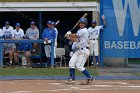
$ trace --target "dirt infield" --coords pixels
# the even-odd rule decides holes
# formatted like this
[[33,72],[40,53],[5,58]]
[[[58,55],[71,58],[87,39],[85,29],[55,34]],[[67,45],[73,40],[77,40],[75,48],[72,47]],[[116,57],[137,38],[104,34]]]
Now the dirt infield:
[[140,80],[107,80],[96,80],[89,85],[80,85],[82,81],[77,81],[77,83],[72,85],[68,84],[65,84],[64,81],[58,80],[10,80],[8,81],[0,81],[0,93],[140,93]]

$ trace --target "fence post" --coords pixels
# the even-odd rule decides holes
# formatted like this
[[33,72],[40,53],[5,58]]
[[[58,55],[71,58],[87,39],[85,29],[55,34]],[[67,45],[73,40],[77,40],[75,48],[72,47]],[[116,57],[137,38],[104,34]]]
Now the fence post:
[[[100,34],[100,67],[103,67],[104,63],[103,62],[103,56],[104,58],[103,53],[103,31],[101,31]],[[102,24],[102,20],[101,17],[103,14],[103,0],[100,0],[100,24]]]
[[53,69],[54,65],[54,40],[51,40],[51,66]]
[[0,54],[0,65],[2,69],[3,66],[3,45],[4,44],[0,43],[0,51],[1,49]]
[[40,32],[39,36],[41,37],[42,29],[42,12],[40,10],[39,15],[39,32]]

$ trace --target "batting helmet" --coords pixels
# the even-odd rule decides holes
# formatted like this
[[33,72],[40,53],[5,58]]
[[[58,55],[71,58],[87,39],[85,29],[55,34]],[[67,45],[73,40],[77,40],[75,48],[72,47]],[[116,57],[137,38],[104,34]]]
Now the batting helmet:
[[16,27],[20,27],[20,23],[16,23],[15,27],[16,25]]
[[80,18],[79,23],[83,23],[87,24],[88,22],[89,21],[85,18]]
[[90,23],[93,24],[97,24],[96,20],[94,20]]

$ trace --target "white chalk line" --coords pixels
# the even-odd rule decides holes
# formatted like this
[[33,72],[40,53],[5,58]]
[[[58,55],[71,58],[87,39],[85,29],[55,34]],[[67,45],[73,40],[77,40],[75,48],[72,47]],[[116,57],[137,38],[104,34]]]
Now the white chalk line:
[[118,84],[126,85],[130,83],[122,82],[109,82],[110,84],[114,83],[113,84],[119,83]]
[[[57,89],[55,90],[44,90],[32,91],[14,91],[10,93],[26,93],[39,92],[52,92],[65,91],[71,91],[75,89]],[[98,90],[96,89],[79,89],[78,90],[85,91],[89,91]],[[76,90],[77,90],[77,89],[76,88]]]
[[44,82],[40,83],[35,83],[31,82],[33,83],[30,83],[26,82],[28,83],[18,82],[0,82],[0,84],[17,84],[15,85],[20,84],[35,84],[40,85],[45,84],[47,83],[42,83]]

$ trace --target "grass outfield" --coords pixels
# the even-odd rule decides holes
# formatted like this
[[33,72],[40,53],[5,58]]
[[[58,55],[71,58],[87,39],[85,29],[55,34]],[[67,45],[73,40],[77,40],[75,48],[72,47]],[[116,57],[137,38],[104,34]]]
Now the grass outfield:
[[140,72],[137,72],[133,74],[136,76],[140,76]]
[[[69,71],[68,73],[68,68],[52,68],[54,69],[50,68],[1,68],[0,71],[0,76],[68,76],[69,74],[68,75]],[[100,72],[96,69],[88,69],[90,73],[94,76],[97,76],[99,73]],[[81,72],[80,72],[76,70],[76,74],[77,76],[81,76],[82,75]]]

